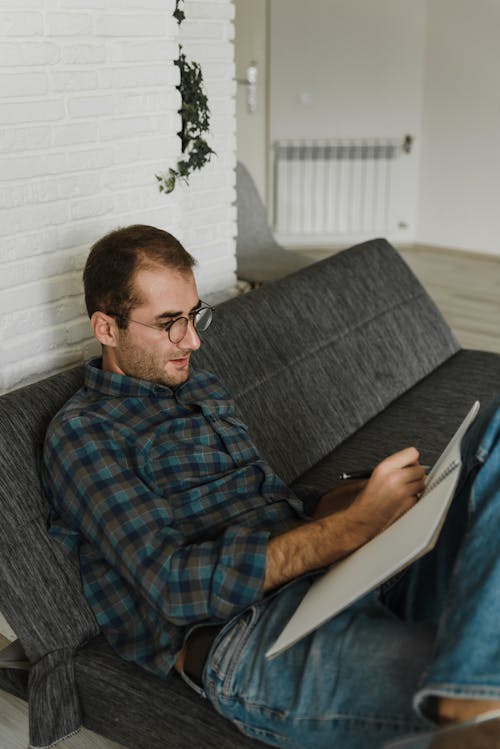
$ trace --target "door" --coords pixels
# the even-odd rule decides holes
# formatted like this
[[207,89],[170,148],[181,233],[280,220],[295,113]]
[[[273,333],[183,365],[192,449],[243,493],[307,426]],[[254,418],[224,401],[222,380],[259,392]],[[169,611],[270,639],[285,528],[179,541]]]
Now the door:
[[237,89],[237,158],[246,166],[253,178],[264,204],[268,206],[268,123],[267,116],[268,64],[268,0],[235,0],[235,46]]

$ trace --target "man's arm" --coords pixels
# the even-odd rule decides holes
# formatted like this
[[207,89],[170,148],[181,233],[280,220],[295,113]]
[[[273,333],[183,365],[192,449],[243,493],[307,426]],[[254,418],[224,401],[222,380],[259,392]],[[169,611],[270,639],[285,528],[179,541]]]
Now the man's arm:
[[425,471],[418,463],[418,451],[414,448],[407,448],[387,458],[376,467],[371,476],[348,506],[342,506],[329,514],[325,510],[329,503],[329,494],[320,499],[315,517],[309,522],[271,539],[267,545],[264,591],[270,590],[306,573],[330,564],[346,556],[377,535],[413,506],[424,487]]
[[155,492],[137,465],[128,460],[123,435],[109,423],[84,419],[78,416],[67,420],[56,430],[50,429],[44,452],[44,487],[52,508],[52,524],[81,536],[84,551],[89,549],[108,565],[138,597],[147,600],[149,605],[174,624],[183,625],[207,619],[225,620],[261,597],[269,531],[229,523],[207,538],[191,531],[188,537],[176,520],[171,500]]

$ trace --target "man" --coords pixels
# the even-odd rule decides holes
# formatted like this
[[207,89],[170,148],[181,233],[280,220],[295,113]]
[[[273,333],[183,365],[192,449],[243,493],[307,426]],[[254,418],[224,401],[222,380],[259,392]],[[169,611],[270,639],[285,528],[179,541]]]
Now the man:
[[[368,481],[332,490],[318,500],[312,516],[259,456],[223,385],[210,373],[190,369],[190,359],[212,318],[212,310],[199,299],[192,270],[194,261],[174,237],[153,227],[131,226],[104,237],[93,246],[84,271],[85,298],[94,334],[102,346],[102,359],[87,364],[84,385],[55,418],[47,432],[42,483],[52,506],[51,531],[79,558],[84,591],[110,644],[124,657],[163,677],[174,667],[190,685],[247,734],[275,746],[375,748],[391,737],[428,728],[430,722],[458,721],[500,707],[500,645],[496,628],[500,571],[495,541],[500,499],[500,408],[488,423],[478,420],[464,444],[464,479],[435,550],[395,583],[362,599],[272,661],[263,656],[307,590],[316,571],[355,550],[388,526],[416,502],[426,479],[415,448],[408,447],[380,462]],[[481,436],[481,471],[475,456]]]

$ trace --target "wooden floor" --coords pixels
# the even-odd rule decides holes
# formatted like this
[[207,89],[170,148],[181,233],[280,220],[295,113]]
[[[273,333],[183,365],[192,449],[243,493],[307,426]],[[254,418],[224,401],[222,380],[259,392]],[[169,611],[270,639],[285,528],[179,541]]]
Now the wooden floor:
[[[423,284],[456,334],[462,346],[466,348],[476,348],[500,353],[500,257],[415,245],[399,248],[400,252]],[[28,745],[27,712],[26,703],[0,691],[0,749],[25,749]],[[120,749],[119,745],[83,729],[80,733],[58,744],[58,749]],[[0,615],[0,650],[14,636]],[[307,252],[316,260],[333,253],[331,249],[322,248]]]

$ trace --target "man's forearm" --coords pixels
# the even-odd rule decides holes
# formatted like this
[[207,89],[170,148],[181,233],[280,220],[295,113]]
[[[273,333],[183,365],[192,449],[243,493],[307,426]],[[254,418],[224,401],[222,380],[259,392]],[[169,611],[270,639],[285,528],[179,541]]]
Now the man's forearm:
[[341,511],[334,514],[299,526],[279,536],[271,538],[268,543],[266,559],[266,573],[264,583],[264,591],[266,592],[287,582],[303,574],[328,565],[346,556],[367,541],[370,535],[364,523],[356,518],[355,513]]
[[311,521],[273,538],[268,543],[266,554],[266,571],[264,581],[264,592],[277,587],[303,574],[333,563],[351,553],[382,531],[414,505],[425,485],[425,472],[418,462],[418,451],[411,446],[390,456],[377,465],[367,483],[344,490],[333,490],[323,497],[316,509],[316,517]]

